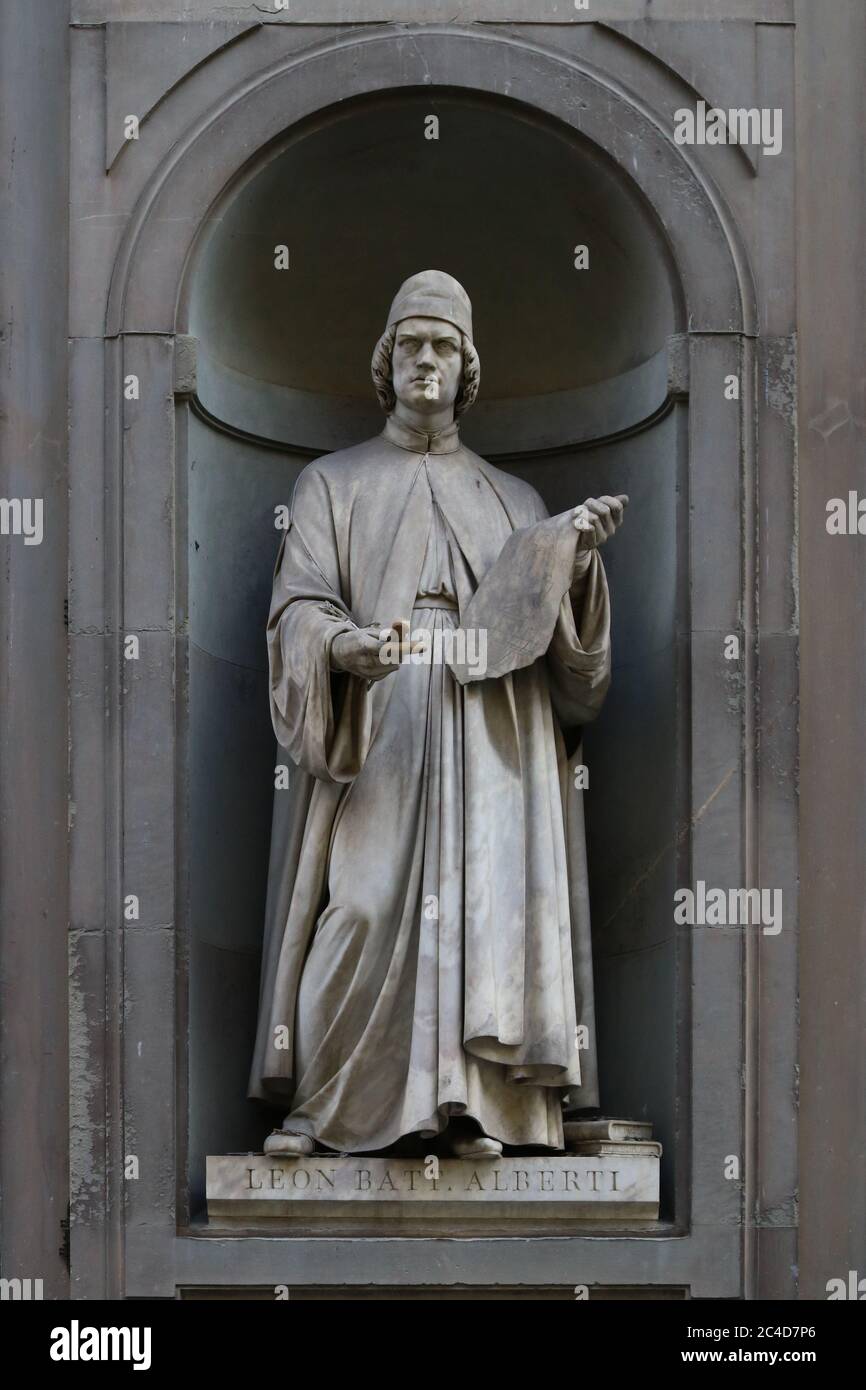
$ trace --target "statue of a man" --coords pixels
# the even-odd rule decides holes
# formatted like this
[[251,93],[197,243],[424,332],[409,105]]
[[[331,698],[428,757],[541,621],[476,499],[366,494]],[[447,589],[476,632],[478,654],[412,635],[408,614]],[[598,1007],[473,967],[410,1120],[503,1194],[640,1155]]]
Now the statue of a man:
[[551,519],[537,491],[462,446],[456,420],[477,398],[480,372],[468,295],[450,275],[430,270],[409,278],[398,291],[372,361],[373,380],[387,419],[381,435],[308,464],[297,482],[289,526],[277,562],[268,631],[272,719],[278,740],[297,766],[290,803],[278,794],[273,835],[258,1029],[249,1095],[289,1107],[283,1126],[266,1140],[265,1152],[305,1155],[317,1146],[344,1152],[377,1152],[409,1136],[440,1137],[444,1152],[475,1157],[501,1154],[503,1145],[563,1149],[563,1094],[580,1110],[598,1104],[582,801],[565,739],[598,714],[610,680],[609,599],[598,548],[621,524],[627,497],[600,497]]

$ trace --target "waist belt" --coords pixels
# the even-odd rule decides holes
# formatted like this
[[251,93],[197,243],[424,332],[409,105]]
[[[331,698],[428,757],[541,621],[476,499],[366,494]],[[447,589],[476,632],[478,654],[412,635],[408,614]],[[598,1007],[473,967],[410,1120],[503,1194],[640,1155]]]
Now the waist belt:
[[457,612],[459,607],[456,599],[446,595],[421,595],[416,596],[414,608],[439,609]]

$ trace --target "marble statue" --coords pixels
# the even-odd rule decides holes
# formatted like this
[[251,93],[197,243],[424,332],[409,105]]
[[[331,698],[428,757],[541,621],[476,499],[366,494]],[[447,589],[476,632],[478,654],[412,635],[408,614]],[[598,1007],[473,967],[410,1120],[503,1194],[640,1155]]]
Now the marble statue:
[[508,1146],[563,1150],[563,1097],[572,1111],[598,1107],[582,792],[574,775],[580,728],[599,713],[610,679],[609,597],[599,549],[621,524],[628,498],[603,496],[552,518],[534,487],[474,455],[460,440],[459,419],[477,398],[480,376],[469,297],[459,283],[444,272],[424,271],[400,286],[372,360],[373,381],[387,420],[381,435],[308,464],[296,484],[290,522],[277,560],[268,630],[271,712],[277,739],[294,763],[291,798],[278,794],[273,833],[258,1028],[248,1095],[286,1107],[285,1121],[265,1142],[265,1153],[301,1155],[320,1149],[373,1154],[412,1139],[464,1157],[496,1157]]

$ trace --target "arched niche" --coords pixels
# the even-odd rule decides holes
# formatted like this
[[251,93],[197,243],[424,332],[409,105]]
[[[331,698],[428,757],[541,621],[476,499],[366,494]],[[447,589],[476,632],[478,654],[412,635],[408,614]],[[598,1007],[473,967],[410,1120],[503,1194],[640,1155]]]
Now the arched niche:
[[[476,312],[475,341],[483,362],[482,397],[462,425],[465,441],[487,457],[566,447],[636,427],[663,407],[667,397],[667,339],[684,326],[685,312],[663,229],[636,190],[602,151],[566,128],[517,103],[464,92],[404,90],[343,103],[299,125],[234,188],[204,237],[188,280],[188,326],[198,345],[197,402],[216,422],[260,439],[317,453],[344,447],[382,427],[368,372],[370,356],[396,285],[427,263],[446,267],[470,288]],[[437,122],[435,139],[426,138],[431,113]]]
[[[267,707],[264,633],[277,535],[272,521],[307,457],[361,441],[383,427],[369,375],[370,355],[396,287],[415,270],[433,264],[457,275],[472,296],[483,383],[480,403],[460,424],[468,444],[534,483],[554,514],[592,494],[630,492],[635,520],[605,555],[614,601],[614,690],[608,712],[586,738],[592,889],[599,926],[596,953],[601,1071],[605,1109],[652,1118],[669,1145],[676,1098],[676,956],[669,907],[676,881],[674,852],[624,912],[619,899],[677,832],[676,677],[678,494],[685,465],[669,390],[669,341],[685,325],[682,292],[663,229],[653,211],[605,153],[580,136],[512,101],[464,93],[405,90],[343,103],[303,122],[236,181],[198,246],[187,275],[188,328],[196,340],[197,384],[189,426],[190,862],[191,1115],[200,1153],[257,1141],[269,1121],[259,1106],[245,1111],[243,1064],[254,1019],[274,761]],[[431,106],[440,121],[437,142],[423,136]],[[649,1032],[658,1043],[647,1065],[642,1041]],[[588,248],[588,269],[575,268],[575,249]]]
[[[741,343],[754,329],[753,293],[739,238],[715,192],[650,113],[603,74],[519,40],[432,27],[412,37],[371,32],[290,59],[222,102],[194,130],[184,132],[141,201],[114,270],[107,328],[132,342],[190,331],[200,338],[201,373],[195,410],[180,406],[176,436],[179,509],[177,593],[188,612],[189,679],[178,714],[185,858],[175,912],[182,929],[179,987],[189,993],[188,1153],[193,1212],[200,1196],[203,1154],[260,1145],[265,1118],[242,1099],[253,1026],[274,761],[267,717],[261,635],[276,539],[272,517],[308,457],[340,442],[321,433],[343,406],[337,428],[355,439],[366,412],[357,348],[366,362],[395,283],[427,262],[464,277],[474,298],[486,376],[497,391],[472,443],[534,482],[553,511],[612,486],[631,492],[633,522],[606,557],[614,591],[616,672],[611,702],[587,752],[592,768],[590,823],[604,1108],[654,1119],[667,1150],[666,1214],[687,1217],[686,1165],[672,1162],[688,1150],[685,1114],[701,1138],[710,1121],[688,1083],[694,1040],[685,1002],[697,978],[671,924],[671,889],[689,878],[690,818],[714,770],[694,756],[689,688],[692,631],[735,606],[740,591],[738,511],[721,539],[688,519],[688,504],[723,480],[739,496],[742,435],[739,411],[708,448],[689,436],[687,389],[705,398],[721,367],[744,359]],[[595,217],[592,234],[571,236],[555,273],[542,255],[532,268],[542,284],[537,298],[512,280],[518,247],[505,243],[511,279],[495,289],[502,225],[485,226],[479,203],[452,245],[475,248],[474,267],[398,245],[399,273],[383,227],[374,254],[355,255],[357,235],[332,283],[280,290],[296,295],[284,359],[279,352],[279,312],[257,339],[254,325],[286,300],[264,301],[263,260],[245,269],[232,248],[270,250],[275,204],[265,194],[322,139],[349,176],[352,119],[416,121],[429,93],[430,110],[467,123],[488,144],[508,131],[523,150],[513,166],[528,188],[534,162],[571,173],[555,185],[553,225],[563,233],[575,214]],[[336,361],[303,352],[303,323],[332,318],[353,285],[357,313]],[[538,360],[513,363],[502,345],[510,295],[538,351],[545,318],[557,327]],[[567,254],[580,241],[602,247],[599,288],[582,287]],[[740,989],[739,956],[729,951],[714,978]],[[317,219],[328,189],[328,165],[308,185]],[[713,573],[710,585],[689,569],[696,546]],[[442,158],[446,146],[430,151],[419,131],[416,161]],[[537,223],[552,213],[549,188],[536,218],[536,246],[545,244]],[[557,295],[587,295],[566,313]],[[602,333],[596,318],[603,303],[613,316]],[[491,252],[483,265],[477,249],[486,234]],[[315,250],[301,225],[297,248]],[[576,187],[586,194],[580,209],[570,202]],[[611,271],[618,263],[631,295]],[[533,225],[521,208],[522,235]]]
[[283,59],[237,91],[225,95],[195,126],[183,131],[135,210],[114,265],[106,312],[106,332],[176,332],[187,328],[184,271],[193,246],[207,231],[235,180],[244,178],[254,154],[261,154],[297,123],[336,104],[390,90],[451,88],[506,98],[553,117],[603,151],[644,196],[664,226],[683,286],[690,332],[756,332],[755,288],[739,233],[718,192],[654,113],[604,72],[516,36],[448,26],[414,25],[410,43],[402,32],[374,29],[366,34],[352,33]]

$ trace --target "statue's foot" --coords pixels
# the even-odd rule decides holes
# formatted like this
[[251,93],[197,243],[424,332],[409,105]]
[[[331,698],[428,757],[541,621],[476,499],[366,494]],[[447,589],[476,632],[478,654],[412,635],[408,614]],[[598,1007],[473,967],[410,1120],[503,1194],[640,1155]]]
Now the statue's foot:
[[488,1158],[494,1159],[502,1156],[503,1146],[501,1142],[483,1135],[463,1137],[456,1137],[451,1140],[450,1147],[451,1153],[454,1157],[476,1159]]
[[274,1130],[264,1143],[263,1151],[265,1155],[276,1155],[297,1157],[311,1155],[314,1150],[314,1141],[307,1135],[289,1132],[284,1130]]

